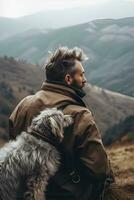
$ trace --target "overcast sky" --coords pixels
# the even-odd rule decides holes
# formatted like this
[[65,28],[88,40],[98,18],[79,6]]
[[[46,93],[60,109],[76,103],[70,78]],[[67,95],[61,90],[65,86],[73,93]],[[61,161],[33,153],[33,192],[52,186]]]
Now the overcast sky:
[[[101,8],[102,7],[109,3],[110,7],[112,2],[112,7],[120,5],[119,6],[119,10],[121,5],[124,6],[120,9],[128,9],[127,11],[129,14],[129,6],[131,9],[131,13],[132,11],[132,5],[134,11],[134,0],[0,0],[0,16],[7,17],[18,17],[27,15],[41,11],[45,10],[56,9],[64,9],[68,8],[73,7],[74,9],[79,6],[91,6],[89,7],[95,10],[96,6]],[[127,16],[123,16],[121,17],[125,17]]]

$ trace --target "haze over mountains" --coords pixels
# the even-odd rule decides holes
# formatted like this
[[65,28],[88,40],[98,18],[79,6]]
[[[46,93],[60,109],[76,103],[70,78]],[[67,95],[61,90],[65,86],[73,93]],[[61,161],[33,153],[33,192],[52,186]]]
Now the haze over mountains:
[[89,57],[88,61],[84,63],[87,78],[88,82],[90,82],[104,88],[119,92],[127,95],[134,96],[134,80],[133,78],[134,70],[134,19],[132,16],[131,18],[126,18],[114,20],[115,19],[109,19],[95,20],[90,22],[68,27],[57,29],[52,30],[38,29],[31,29],[17,34],[17,35],[4,39],[0,41],[0,55],[6,55],[27,60],[34,63],[44,63],[48,55],[48,51],[52,51],[60,46],[65,46],[72,47],[77,46],[83,49]]
[[[128,17],[133,17],[134,0],[100,0],[88,1],[84,3],[74,2],[76,6],[73,6],[71,1],[68,1],[68,7],[67,2],[63,1],[65,4],[61,9],[61,6],[57,7],[59,2],[57,2],[56,10],[52,5],[49,9],[46,9],[47,5],[47,2],[43,3],[41,7],[40,1],[35,7],[35,1],[31,2],[31,1],[26,2],[25,0],[23,3],[13,1],[9,10],[6,4],[6,0],[0,8],[0,40],[14,35],[18,33],[26,31],[32,29],[52,29],[65,27],[79,24],[88,22],[92,20],[99,19],[112,19]],[[15,13],[19,13],[20,9],[20,17],[13,18],[3,17],[6,16],[15,16]],[[32,7],[34,7],[35,13],[30,14],[30,9],[32,13]],[[29,14],[24,11],[28,11],[29,9]],[[20,7],[21,3],[22,5],[21,10]],[[40,10],[43,11],[38,11],[40,6]],[[14,4],[14,9],[13,7]],[[43,10],[44,7],[44,12]]]

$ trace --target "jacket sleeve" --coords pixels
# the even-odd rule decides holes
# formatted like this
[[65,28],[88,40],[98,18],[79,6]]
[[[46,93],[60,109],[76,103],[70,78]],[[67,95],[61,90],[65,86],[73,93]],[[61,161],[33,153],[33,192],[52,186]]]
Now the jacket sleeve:
[[110,161],[109,160],[103,144],[102,141],[100,132],[95,122],[91,112],[87,109],[78,114],[78,115],[75,120],[75,133],[77,136],[76,143],[76,147],[80,161],[84,167],[87,172],[87,173],[92,174],[95,178],[100,180],[103,179],[104,179],[109,176],[113,176],[112,170],[110,165]]
[[23,106],[23,105],[26,100],[26,98],[25,98],[21,100],[15,108],[11,114],[9,118],[9,139],[15,139],[17,135],[18,135],[22,132],[20,131],[24,131],[25,127],[26,117],[26,107]]

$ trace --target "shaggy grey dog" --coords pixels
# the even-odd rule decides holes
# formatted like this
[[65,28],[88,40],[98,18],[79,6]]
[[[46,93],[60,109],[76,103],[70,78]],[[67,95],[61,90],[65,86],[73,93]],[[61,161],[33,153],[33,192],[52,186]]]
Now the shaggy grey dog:
[[19,186],[21,176],[27,176],[27,190],[24,195],[25,200],[45,200],[44,192],[48,183],[49,178],[54,175],[58,168],[60,164],[60,154],[55,145],[54,144],[61,142],[63,138],[64,128],[72,124],[74,119],[69,115],[64,115],[62,111],[56,109],[55,107],[51,109],[47,109],[41,112],[38,116],[33,119],[31,124],[28,128],[27,132],[23,132],[17,137],[15,141],[11,141],[4,146],[4,147],[0,149],[0,200],[16,200],[16,193]]

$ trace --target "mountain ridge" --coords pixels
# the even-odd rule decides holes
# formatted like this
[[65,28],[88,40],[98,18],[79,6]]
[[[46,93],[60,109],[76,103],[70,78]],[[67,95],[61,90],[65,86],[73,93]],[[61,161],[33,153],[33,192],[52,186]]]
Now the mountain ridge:
[[64,28],[51,30],[45,30],[27,31],[10,38],[0,41],[0,55],[4,56],[5,55],[12,56],[21,59],[27,60],[34,63],[44,63],[48,56],[48,51],[53,51],[60,46],[67,46],[72,49],[75,46],[82,48],[89,58],[84,64],[88,82],[101,87],[131,96],[134,96],[134,78],[133,80],[134,67],[133,62],[134,64],[134,17],[131,18],[127,18],[114,20],[109,19],[97,20],[82,24]]

